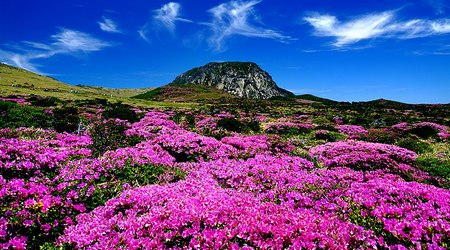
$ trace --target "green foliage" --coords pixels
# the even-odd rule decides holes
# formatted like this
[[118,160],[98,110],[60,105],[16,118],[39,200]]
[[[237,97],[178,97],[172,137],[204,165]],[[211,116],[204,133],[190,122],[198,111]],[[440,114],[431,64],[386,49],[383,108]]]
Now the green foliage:
[[107,106],[108,104],[108,100],[106,99],[100,98],[96,98],[94,99],[81,100],[77,100],[74,102],[78,105],[94,105]]
[[182,112],[174,115],[172,118],[173,121],[178,124],[183,124],[187,125],[187,127],[191,128],[191,129],[195,127],[196,122],[195,120],[195,116],[192,114],[187,114]]
[[28,101],[34,106],[45,107],[49,107],[56,106],[59,101],[59,99],[58,98],[49,96],[50,97],[43,97],[43,98],[35,96],[33,96],[28,99]]
[[217,122],[217,126],[220,128],[226,129],[228,131],[232,132],[236,132],[241,133],[243,130],[245,126],[242,122],[234,118],[222,118]]
[[428,126],[421,126],[419,127],[415,127],[410,129],[408,132],[412,134],[416,135],[421,138],[426,139],[432,137],[437,137],[437,135],[439,131],[436,129],[432,127]]
[[429,158],[419,157],[416,161],[417,167],[422,170],[425,171],[434,176],[438,176],[450,181],[450,162],[435,158]]
[[368,127],[371,124],[372,120],[371,118],[363,116],[358,115],[358,116],[353,117],[349,119],[349,122],[354,125],[359,125],[364,127]]
[[427,152],[432,151],[432,148],[428,143],[409,137],[401,139],[397,142],[397,144],[398,146],[411,150],[417,153],[423,153]]
[[44,112],[44,109],[30,106],[26,106],[17,104],[12,102],[4,101],[0,101],[0,128],[9,128],[26,127],[43,128],[47,128],[51,127],[51,115]]
[[131,98],[144,99],[149,99],[149,100],[153,99],[162,94],[162,92],[163,92],[161,88],[158,88],[151,90],[142,94],[137,95]]
[[261,130],[261,123],[258,121],[252,121],[245,123],[245,124],[247,128],[255,133],[259,133]]
[[152,164],[146,165],[142,165],[128,164],[127,166],[121,169],[115,169],[114,176],[118,179],[129,184],[134,187],[140,186],[144,186],[156,183],[160,181],[160,176],[165,174],[169,177],[168,181],[173,182],[183,179],[187,176],[187,173],[178,168],[174,168],[162,165],[156,165]]
[[332,131],[328,131],[328,133],[315,133],[315,137],[314,138],[318,140],[324,140],[330,142],[334,142],[338,140],[342,140],[345,139],[345,136],[337,132]]
[[106,201],[118,195],[123,189],[125,184],[134,187],[144,186],[159,183],[170,183],[185,179],[187,173],[179,168],[152,164],[144,165],[140,165],[129,162],[123,167],[109,169],[107,175],[102,176],[94,182],[95,189],[92,195],[88,197],[84,197],[86,200],[82,203],[87,205],[86,209],[91,210],[106,203]]
[[316,102],[319,102],[325,104],[335,104],[338,102],[328,99],[319,97],[309,94],[304,94],[302,95],[296,95],[295,98],[298,99],[308,100]]
[[131,123],[139,121],[139,119],[136,113],[132,110],[130,109],[133,108],[129,105],[124,104],[120,102],[116,102],[118,103],[109,104],[103,113],[103,117],[106,119],[112,119],[116,118],[129,121]]
[[362,139],[366,141],[373,142],[389,144],[394,144],[399,138],[399,136],[393,132],[385,129],[377,129],[371,128],[373,129],[369,129],[367,135],[363,135],[362,137],[364,137]]
[[62,106],[64,107],[54,109],[53,112],[53,120],[52,124],[54,129],[58,132],[73,132],[77,130],[78,125],[80,121],[80,118],[78,112],[78,108],[73,106]]
[[121,147],[132,146],[142,141],[142,139],[138,137],[127,137],[125,134],[125,130],[129,127],[124,123],[118,123],[113,120],[108,120],[96,123],[91,125],[89,129],[89,134],[93,142],[91,146],[91,149],[94,156],[101,156],[104,152],[117,149]]

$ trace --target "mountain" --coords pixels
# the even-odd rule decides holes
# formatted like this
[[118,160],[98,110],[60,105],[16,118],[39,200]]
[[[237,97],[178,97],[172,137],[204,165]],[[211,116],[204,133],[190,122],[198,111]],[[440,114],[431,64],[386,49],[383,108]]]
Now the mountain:
[[169,84],[169,86],[174,84],[178,85],[183,84],[189,84],[214,87],[215,88],[239,97],[255,99],[268,99],[272,97],[279,96],[288,97],[293,95],[292,93],[277,86],[270,75],[256,64],[252,62],[212,62],[200,67],[194,68],[176,77],[174,81]]

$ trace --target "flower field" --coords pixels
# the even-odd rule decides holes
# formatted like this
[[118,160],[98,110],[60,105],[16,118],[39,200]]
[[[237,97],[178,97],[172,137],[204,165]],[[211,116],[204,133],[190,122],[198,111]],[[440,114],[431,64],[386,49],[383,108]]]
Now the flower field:
[[[323,124],[305,115],[288,115],[278,118],[269,114],[189,112],[152,109],[138,112],[140,116],[136,122],[107,118],[99,111],[79,113],[88,125],[86,130],[78,133],[58,132],[52,129],[24,127],[8,127],[0,130],[0,249],[316,249],[450,249],[450,175],[444,175],[449,168],[450,151],[439,151],[438,146],[448,149],[450,129],[444,125],[431,122],[400,123],[377,128],[340,122]],[[422,151],[425,145],[432,149]]]

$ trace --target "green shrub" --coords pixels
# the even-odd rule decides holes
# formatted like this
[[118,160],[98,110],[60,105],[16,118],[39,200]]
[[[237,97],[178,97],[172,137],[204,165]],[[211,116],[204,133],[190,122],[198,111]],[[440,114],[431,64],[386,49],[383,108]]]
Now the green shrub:
[[436,158],[426,158],[418,157],[416,161],[417,167],[422,170],[425,171],[434,176],[438,176],[450,181],[450,162],[441,160]]
[[192,114],[178,113],[172,117],[172,119],[175,123],[179,124],[179,125],[183,123],[185,124],[190,128],[194,128],[196,123],[195,118],[196,117]]
[[428,126],[421,126],[419,127],[415,127],[410,129],[408,132],[412,134],[416,135],[421,138],[426,139],[432,137],[437,137],[437,135],[439,131],[436,129],[432,127]]
[[314,134],[314,138],[318,140],[324,140],[329,142],[333,142],[336,141],[337,138],[336,138],[335,134],[327,130],[316,130]]
[[243,130],[245,126],[242,122],[234,118],[222,118],[217,122],[217,126],[220,128],[226,129],[228,131],[232,132],[236,132],[241,133]]
[[89,129],[89,134],[93,142],[91,148],[93,155],[97,157],[107,151],[117,149],[121,147],[126,147],[133,146],[143,141],[143,138],[138,136],[126,136],[124,132],[128,129],[128,125],[124,121],[120,122],[113,120],[108,120],[100,122],[91,125]]
[[417,153],[422,153],[432,151],[432,148],[428,143],[420,141],[419,140],[408,137],[407,138],[401,139],[397,142],[397,145],[403,148],[405,148],[413,151]]
[[107,151],[117,149],[121,147],[130,146],[134,145],[140,142],[140,138],[134,137],[126,137],[125,132],[128,127],[125,122],[117,122],[111,119],[111,120],[102,121],[91,125],[89,129],[89,134],[93,142],[91,148],[93,155],[97,157]]
[[132,110],[131,109],[132,107],[128,105],[118,102],[119,103],[109,104],[103,113],[103,118],[108,119],[112,119],[116,118],[129,121],[131,123],[139,121],[138,115]]
[[8,128],[27,127],[42,128],[46,129],[51,127],[51,123],[52,119],[50,114],[44,112],[44,109],[30,106],[19,105],[19,104],[12,102],[4,101],[0,101],[0,128]]
[[373,142],[389,144],[394,144],[399,138],[399,136],[392,131],[384,129],[379,129],[371,128],[373,129],[369,129],[367,135],[363,135],[362,139],[366,141]]
[[34,106],[45,107],[49,107],[56,106],[59,101],[59,99],[55,97],[46,97],[42,98],[36,98],[32,100],[29,100],[32,105]]
[[258,121],[249,121],[251,122],[247,122],[245,125],[247,128],[255,133],[259,133],[261,130],[261,123]]
[[80,119],[78,112],[78,108],[73,106],[65,106],[61,108],[57,108],[53,110],[53,120],[52,124],[54,129],[58,132],[73,132],[77,130]]

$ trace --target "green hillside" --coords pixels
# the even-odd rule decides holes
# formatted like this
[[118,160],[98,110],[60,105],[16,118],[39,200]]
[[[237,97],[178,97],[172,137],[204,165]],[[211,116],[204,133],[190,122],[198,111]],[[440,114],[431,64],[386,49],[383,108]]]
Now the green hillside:
[[325,104],[335,104],[339,102],[332,100],[315,96],[310,94],[304,94],[302,95],[297,95],[294,97],[298,100],[305,100],[315,102],[319,102]]
[[155,101],[180,102],[207,102],[213,100],[217,100],[222,99],[224,100],[235,99],[239,98],[232,95],[217,89],[213,87],[204,86],[192,84],[170,84],[165,86],[154,89],[139,95],[133,97],[133,98],[140,99]]
[[143,93],[150,89],[116,89],[100,87],[86,86],[74,86],[59,81],[53,78],[36,74],[26,70],[20,69],[15,67],[0,63],[0,96],[32,94],[42,96],[51,96],[63,99],[82,99],[103,98],[111,100],[120,100],[124,101],[130,97]]

